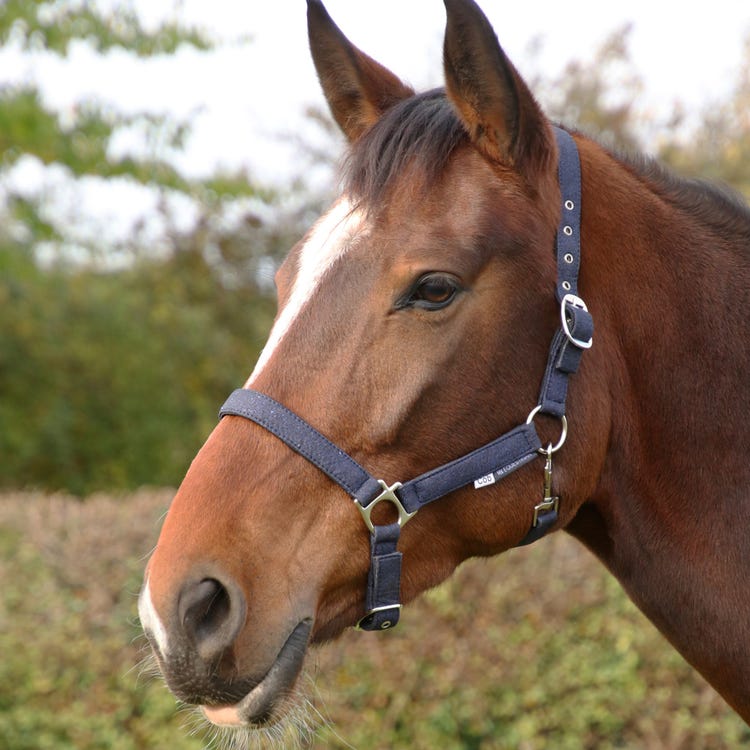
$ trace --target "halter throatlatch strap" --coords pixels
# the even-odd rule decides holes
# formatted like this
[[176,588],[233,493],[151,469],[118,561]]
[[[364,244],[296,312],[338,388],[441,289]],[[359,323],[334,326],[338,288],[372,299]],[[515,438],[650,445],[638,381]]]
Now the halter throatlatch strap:
[[[265,394],[247,389],[234,390],[219,412],[220,418],[229,415],[241,416],[263,427],[318,468],[351,496],[371,534],[371,558],[366,595],[366,613],[357,626],[365,630],[385,630],[397,624],[400,612],[400,578],[402,555],[397,549],[401,529],[420,508],[473,482],[476,487],[492,484],[541,455],[546,455],[544,501],[535,507],[533,526],[519,545],[528,544],[540,538],[556,525],[558,499],[550,496],[552,454],[562,446],[567,430],[565,406],[569,376],[577,371],[582,353],[592,345],[593,322],[584,302],[578,295],[577,282],[580,263],[581,172],[577,148],[571,136],[561,129],[555,128],[559,152],[559,179],[561,194],[561,219],[556,241],[558,278],[556,294],[560,307],[560,327],[552,341],[538,402],[527,421],[488,444],[405,483],[390,485],[374,477],[350,456],[296,414]],[[543,449],[533,421],[539,413],[559,419],[563,426],[563,436],[555,447]],[[376,505],[385,502],[392,504],[399,515],[396,522],[384,525],[373,524],[371,514]]]
[[[570,134],[559,128],[554,128],[559,152],[558,175],[561,199],[561,215],[556,237],[555,250],[557,265],[556,298],[560,305],[560,327],[553,338],[540,390],[539,402],[528,419],[540,413],[562,420],[564,432],[568,429],[565,418],[568,378],[578,370],[582,354],[593,342],[593,320],[584,301],[578,295],[578,277],[581,259],[581,207],[582,197],[580,160],[576,144]],[[544,502],[534,510],[545,509],[542,514],[535,512],[535,520],[530,530],[517,546],[523,546],[538,540],[554,527],[558,519],[557,504],[548,509]],[[564,443],[564,436],[555,449],[541,451],[551,464],[551,454]]]

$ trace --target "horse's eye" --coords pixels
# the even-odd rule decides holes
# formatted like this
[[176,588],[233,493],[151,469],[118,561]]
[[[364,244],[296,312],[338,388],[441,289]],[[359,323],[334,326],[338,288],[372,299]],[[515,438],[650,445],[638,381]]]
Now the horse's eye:
[[459,282],[454,277],[444,274],[431,273],[421,277],[413,287],[402,303],[402,307],[415,307],[426,310],[440,310],[452,303],[460,289]]

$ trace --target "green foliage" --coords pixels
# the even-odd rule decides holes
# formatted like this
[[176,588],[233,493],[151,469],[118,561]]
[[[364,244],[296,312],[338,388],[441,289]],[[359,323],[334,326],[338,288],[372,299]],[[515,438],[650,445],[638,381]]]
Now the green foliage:
[[[257,187],[244,170],[212,176],[204,180],[187,178],[169,162],[169,156],[183,148],[190,129],[190,122],[179,122],[164,113],[146,112],[124,115],[113,106],[94,101],[76,101],[63,116],[46,105],[33,78],[20,84],[0,86],[0,183],[4,182],[8,171],[24,156],[34,156],[45,165],[61,165],[71,177],[96,176],[105,180],[118,178],[149,186],[165,194],[175,192],[187,195],[194,200],[199,214],[215,214],[225,199],[269,196]],[[146,58],[174,53],[182,45],[206,51],[215,44],[204,33],[175,22],[167,22],[154,29],[146,29],[132,8],[117,5],[105,12],[94,2],[19,0],[9,0],[0,4],[0,45],[14,44],[28,51],[40,51],[65,56],[72,41],[80,41],[103,55],[116,46],[137,57]],[[66,229],[55,227],[43,219],[43,199],[20,195],[3,183],[8,195],[0,214],[5,224],[24,227],[27,246],[34,248],[39,242],[48,241],[48,249],[64,249]],[[111,141],[121,130],[134,128],[143,135],[145,153],[138,156],[114,157],[111,152]],[[95,256],[106,252],[106,247],[79,247],[78,252],[86,250]]]
[[119,129],[134,125],[142,125],[159,144],[159,152],[178,150],[183,146],[188,126],[157,115],[142,114],[125,116],[90,102],[77,108],[73,125],[63,125],[57,114],[47,109],[35,87],[0,87],[0,162],[5,171],[25,155],[36,156],[43,164],[58,164],[67,168],[71,176],[127,177],[138,183],[188,194],[205,204],[204,210],[209,211],[219,199],[249,197],[273,197],[273,191],[260,189],[246,171],[220,172],[205,179],[188,179],[162,158],[112,158],[109,153],[110,141]]
[[[26,83],[22,86],[5,86],[0,89],[0,160],[4,170],[25,153],[36,155],[44,164],[59,163],[65,165],[74,175],[97,174],[105,177],[128,174],[139,180],[184,189],[184,184],[176,179],[176,172],[158,160],[141,164],[134,160],[111,161],[106,150],[115,130],[144,118],[151,121],[153,128],[170,129],[170,134],[162,146],[174,148],[181,142],[185,127],[169,122],[167,118],[151,115],[126,118],[109,109],[105,110],[91,102],[77,106],[73,116],[69,113],[63,126],[58,114],[47,109],[35,85]],[[38,50],[64,55],[73,40],[82,40],[101,53],[115,46],[121,47],[136,55],[147,56],[174,52],[180,44],[186,44],[205,50],[210,48],[210,42],[200,33],[173,23],[163,25],[154,31],[146,31],[132,9],[116,8],[106,14],[89,2],[77,3],[70,0],[54,3],[35,0],[6,0],[0,7],[0,45],[20,42],[28,50]]]
[[[0,348],[0,486],[55,488],[82,495],[99,489],[176,484],[214,423],[217,404],[248,375],[272,319],[272,304],[260,284],[259,267],[297,232],[273,231],[245,208],[243,220],[225,221],[226,206],[237,199],[274,200],[274,192],[259,188],[245,171],[219,172],[203,180],[185,178],[166,158],[183,147],[189,126],[153,112],[124,116],[111,106],[91,101],[79,103],[63,117],[49,108],[33,82],[0,88],[0,182],[6,199],[0,209],[0,309],[2,313]],[[166,235],[155,249],[137,236],[117,241],[103,237],[71,240],[72,228],[58,225],[45,210],[44,201],[13,190],[4,178],[20,158],[32,156],[44,164],[63,168],[71,181],[83,177],[128,181],[151,187],[160,198]],[[210,44],[203,34],[171,22],[151,31],[144,28],[132,10],[120,7],[106,13],[90,2],[14,0],[0,5],[0,44],[18,43],[30,50],[65,55],[72,40],[81,40],[102,53],[117,45],[138,56],[169,54],[183,43],[205,50]],[[144,132],[149,148],[143,157],[112,157],[111,140],[124,127]],[[182,234],[173,229],[167,206],[174,192],[187,196],[198,217],[196,228]]]
[[[45,108],[36,89],[6,87],[0,90],[0,153],[5,169],[11,166],[23,155],[34,155],[45,164],[59,164],[65,166],[73,176],[97,175],[105,178],[127,176],[138,182],[189,192],[192,184],[165,162],[158,159],[137,160],[130,158],[114,160],[108,156],[109,143],[116,129],[143,119],[143,115],[128,118],[103,111],[91,103],[79,108],[74,127],[63,127],[57,115]],[[158,117],[151,117],[151,127],[163,130],[171,128],[172,132],[165,140],[164,147],[177,145],[181,137],[181,128]]]
[[185,250],[163,262],[143,262],[118,273],[100,273],[90,270],[39,269],[21,249],[0,248],[0,307],[3,311],[3,331],[0,337],[0,446],[0,486],[41,486],[83,494],[99,489],[134,487],[144,484],[176,484],[213,424],[217,404],[247,376],[271,319],[272,305],[251,286],[225,289],[200,253]]
[[84,505],[64,498],[3,497],[0,501],[0,567],[3,582],[0,615],[0,736],[4,750],[151,750],[157,747],[198,750],[202,744],[186,736],[172,699],[160,683],[142,674],[138,667],[143,643],[134,610],[142,569],[141,559],[151,545],[154,527],[168,497],[143,494],[119,501],[99,497]]
[[93,2],[86,0],[82,2],[37,0],[5,0],[0,6],[0,44],[5,44],[12,39],[18,41],[27,49],[43,49],[62,55],[66,54],[71,43],[76,40],[86,40],[100,52],[105,52],[115,47],[123,48],[144,57],[175,52],[180,45],[188,44],[200,49],[208,49],[211,43],[205,34],[196,29],[187,29],[182,25],[174,23],[164,23],[154,30],[145,29],[137,15],[131,8],[116,5],[108,12],[100,11]]
[[[398,629],[384,634],[345,633],[340,641],[315,651],[311,660],[316,684],[306,680],[312,702],[326,721],[304,748],[374,750],[602,750],[654,748],[721,750],[750,743],[750,730],[636,610],[604,569],[571,538],[558,534],[534,547],[512,552],[494,560],[467,562],[450,581],[407,608]],[[0,654],[0,734],[4,750],[196,750],[205,747],[210,731],[190,736],[187,729],[201,726],[199,719],[178,710],[166,687],[137,667],[144,654],[135,610],[144,556],[151,547],[171,493],[162,491],[119,497],[95,496],[84,503],[70,498],[15,495],[0,496]]]

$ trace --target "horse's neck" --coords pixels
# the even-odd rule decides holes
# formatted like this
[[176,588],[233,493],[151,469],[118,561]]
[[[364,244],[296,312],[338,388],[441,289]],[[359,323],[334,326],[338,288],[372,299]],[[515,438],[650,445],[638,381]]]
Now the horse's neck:
[[606,370],[611,403],[610,450],[596,491],[569,528],[604,561],[647,615],[677,647],[746,717],[750,717],[750,691],[735,689],[750,677],[750,623],[739,607],[750,594],[750,462],[746,460],[750,390],[745,366],[750,362],[747,305],[750,295],[750,248],[740,248],[737,237],[721,236],[643,186],[635,176],[618,166],[587,169],[583,172],[590,177],[583,199],[583,213],[590,212],[584,235],[585,294],[595,315],[599,353],[590,364]]

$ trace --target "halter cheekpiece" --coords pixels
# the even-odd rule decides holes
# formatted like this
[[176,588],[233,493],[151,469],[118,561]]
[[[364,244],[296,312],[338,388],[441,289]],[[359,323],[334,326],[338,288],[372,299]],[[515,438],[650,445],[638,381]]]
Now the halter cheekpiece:
[[[366,613],[357,626],[365,630],[385,630],[397,624],[400,612],[400,578],[402,553],[396,550],[401,527],[424,506],[472,482],[478,488],[492,484],[541,455],[545,457],[543,500],[535,506],[532,527],[518,546],[534,542],[548,532],[558,520],[558,498],[552,495],[552,456],[564,443],[567,432],[565,406],[569,376],[577,371],[582,353],[592,345],[593,321],[576,288],[580,263],[581,172],[578,151],[573,138],[565,131],[555,128],[559,154],[558,172],[562,205],[556,240],[557,272],[556,296],[561,308],[560,325],[552,341],[538,403],[525,422],[486,445],[407,482],[390,485],[373,477],[353,459],[297,415],[265,394],[247,389],[236,389],[221,408],[219,416],[240,416],[259,424],[317,467],[352,496],[371,535],[371,559],[366,596]],[[534,419],[540,413],[561,420],[561,435],[556,445],[543,447],[534,425]],[[375,525],[372,520],[372,510],[383,501],[392,504],[398,513],[398,521],[385,525]]]

